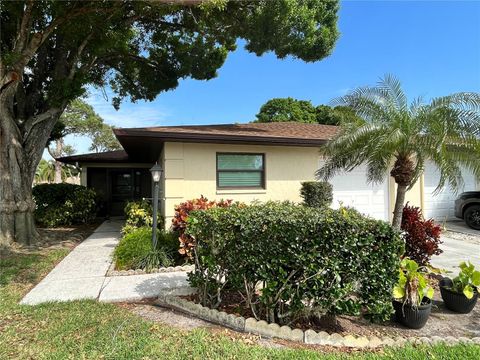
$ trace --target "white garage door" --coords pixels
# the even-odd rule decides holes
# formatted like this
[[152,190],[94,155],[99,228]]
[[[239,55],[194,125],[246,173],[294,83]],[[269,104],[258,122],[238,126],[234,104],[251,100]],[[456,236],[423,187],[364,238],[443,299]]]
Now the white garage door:
[[340,204],[356,208],[360,212],[377,219],[388,220],[388,185],[387,181],[381,184],[374,185],[366,183],[366,168],[362,166],[357,168],[350,172],[342,173],[329,180],[333,187],[333,199],[332,208],[338,208]]
[[426,218],[433,218],[438,221],[443,221],[454,218],[454,202],[458,194],[464,191],[469,191],[476,190],[476,182],[473,174],[466,172],[463,173],[464,185],[457,193],[454,190],[447,186],[442,189],[439,193],[434,194],[436,188],[439,182],[439,171],[431,162],[426,164],[424,179],[424,197],[425,195],[424,203],[425,209],[424,214]]

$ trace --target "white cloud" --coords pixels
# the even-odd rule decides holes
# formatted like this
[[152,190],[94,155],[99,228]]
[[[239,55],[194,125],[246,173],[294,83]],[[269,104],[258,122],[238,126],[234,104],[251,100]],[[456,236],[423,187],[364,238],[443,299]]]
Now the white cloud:
[[144,127],[165,125],[169,113],[158,101],[148,102],[140,101],[136,103],[131,103],[126,101],[122,103],[119,110],[115,110],[111,103],[113,94],[108,92],[106,94],[99,90],[95,89],[90,89],[89,94],[85,100],[89,104],[94,107],[95,110],[107,123],[116,127]]

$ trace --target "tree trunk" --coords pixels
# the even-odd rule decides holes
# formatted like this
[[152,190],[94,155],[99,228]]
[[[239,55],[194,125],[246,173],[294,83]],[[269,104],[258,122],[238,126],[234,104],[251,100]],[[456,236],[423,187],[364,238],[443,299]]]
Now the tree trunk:
[[397,189],[396,200],[394,209],[393,213],[392,226],[396,229],[400,229],[404,205],[407,189],[407,185],[405,185],[397,184]]
[[32,169],[32,161],[28,157],[23,148],[21,143],[18,129],[12,120],[8,119],[8,115],[3,112],[0,115],[0,245],[8,245],[14,241],[25,244],[31,244],[37,241],[39,235],[35,228],[33,213],[35,208],[35,204],[32,198],[32,185],[35,168]]
[[54,165],[55,169],[55,173],[54,182],[57,183],[62,183],[62,166],[60,162],[55,160]]
[[[35,226],[33,214],[35,206],[32,196],[32,186],[37,166],[42,156],[46,143],[55,123],[58,119],[64,108],[53,108],[34,118],[25,120],[16,118],[13,109],[13,98],[4,90],[0,95],[0,246],[7,246],[14,242],[26,244],[33,244],[40,238]],[[37,124],[32,120],[37,120]]]
[[57,162],[56,158],[62,155],[63,147],[63,142],[61,139],[57,139],[56,142],[55,156],[54,161],[55,173],[55,177],[54,182],[57,183],[61,183],[62,181],[62,165],[58,160]]
[[405,200],[406,193],[408,188],[412,181],[415,170],[415,165],[410,154],[399,154],[390,173],[390,175],[394,178],[397,185],[397,192],[392,222],[392,226],[396,229],[400,230],[403,211]]

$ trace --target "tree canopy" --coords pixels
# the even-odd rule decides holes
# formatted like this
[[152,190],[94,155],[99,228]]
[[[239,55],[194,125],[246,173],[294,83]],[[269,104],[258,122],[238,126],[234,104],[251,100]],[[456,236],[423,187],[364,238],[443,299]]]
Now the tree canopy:
[[103,119],[94,111],[93,107],[80,98],[74,100],[68,105],[55,126],[51,139],[53,140],[70,135],[86,136],[91,140],[90,151],[98,152],[121,149],[121,145],[113,134],[113,127],[105,123]]
[[103,1],[28,1],[2,2],[0,9],[1,34],[0,41],[0,170],[3,185],[0,189],[0,244],[14,240],[28,243],[37,237],[31,215],[35,206],[31,197],[31,184],[44,148],[59,117],[70,102],[84,94],[88,86],[99,87],[110,87],[114,93],[113,104],[117,109],[122,100],[153,100],[159,93],[177,88],[180,79],[188,78],[208,80],[216,76],[228,53],[235,50],[238,38],[244,40],[247,51],[260,55],[271,51],[279,58],[290,56],[306,61],[318,61],[330,54],[338,37],[337,23],[338,1],[308,0],[244,1],[211,0]]
[[344,106],[337,106],[333,108],[329,106],[325,105],[314,106],[311,101],[299,100],[289,97],[285,98],[273,98],[262,105],[259,112],[256,116],[256,122],[285,122],[290,121],[306,123],[316,123],[328,125],[339,125],[345,121],[350,121],[356,117],[353,110]]
[[[55,159],[54,163],[55,173],[54,182],[59,183],[65,180],[65,176],[62,175],[67,166],[56,160],[57,158],[75,153],[76,151],[75,147],[70,144],[65,144],[64,138],[68,135],[86,136],[91,140],[91,144],[88,150],[97,152],[121,149],[121,145],[113,133],[113,128],[104,122],[102,118],[96,113],[91,105],[79,98],[74,100],[66,107],[59,120],[54,127],[47,143],[47,148],[50,155]],[[50,144],[55,142],[55,148]]]
[[263,105],[261,107],[259,112],[256,116],[258,122],[283,122],[292,121],[306,123],[317,123],[317,113],[315,108],[310,101],[299,100],[289,97],[287,98],[274,98],[268,101]]

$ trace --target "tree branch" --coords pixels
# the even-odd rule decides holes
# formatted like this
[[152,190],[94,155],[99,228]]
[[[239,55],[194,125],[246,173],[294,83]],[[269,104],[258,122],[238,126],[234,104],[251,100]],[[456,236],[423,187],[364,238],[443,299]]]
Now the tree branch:
[[26,142],[30,134],[32,129],[37,125],[44,121],[51,119],[53,117],[58,114],[61,114],[63,110],[59,108],[52,108],[41,114],[29,117],[26,121],[25,124],[25,129],[23,137],[23,142]]
[[32,0],[27,1],[27,2],[20,26],[19,32],[17,38],[15,42],[14,48],[17,48],[17,46],[22,49],[23,49],[27,40],[28,35],[28,31],[30,26],[31,20],[30,22],[31,17],[32,9],[33,11],[34,1]]

